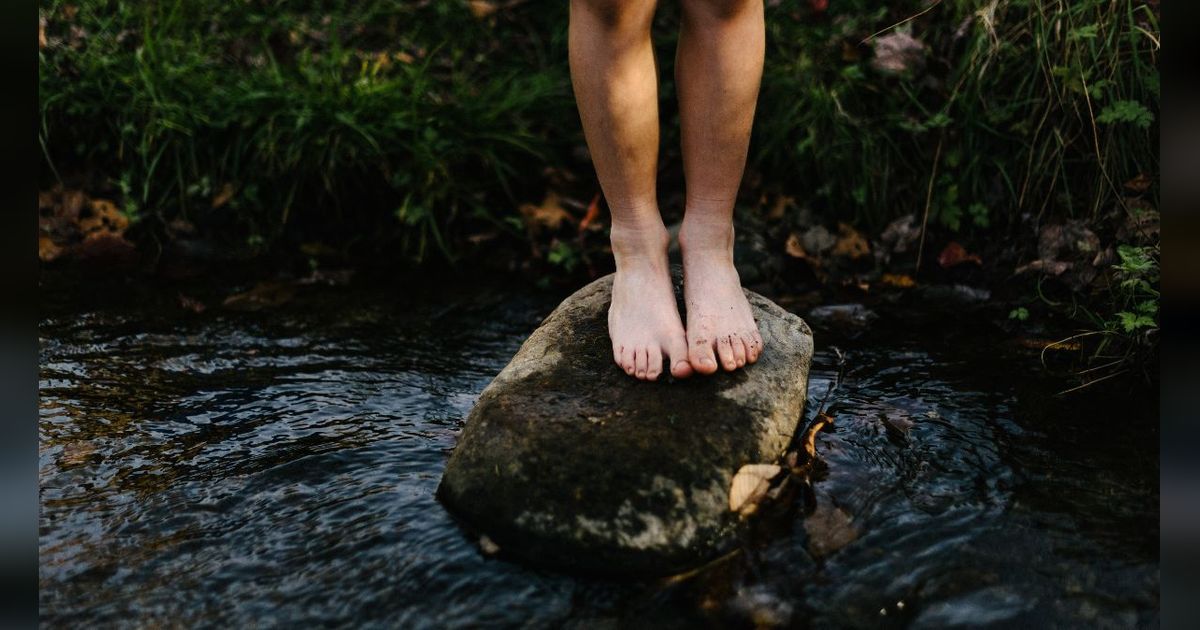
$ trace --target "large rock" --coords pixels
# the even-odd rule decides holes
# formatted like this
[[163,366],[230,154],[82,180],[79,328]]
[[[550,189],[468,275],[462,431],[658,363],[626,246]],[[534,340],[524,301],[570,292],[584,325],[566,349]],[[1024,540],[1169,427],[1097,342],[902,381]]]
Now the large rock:
[[799,318],[754,292],[746,291],[765,342],[765,351],[757,363],[735,372],[673,380],[665,373],[658,382],[638,382],[614,365],[606,325],[612,279],[610,275],[589,284],[564,301],[525,342],[513,359],[483,392],[471,413],[439,487],[439,497],[474,530],[490,537],[504,552],[541,564],[604,573],[672,573],[698,565],[728,550],[736,541],[738,518],[729,508],[728,495],[733,474],[744,464],[774,462],[783,452],[801,420],[813,347],[811,329]]

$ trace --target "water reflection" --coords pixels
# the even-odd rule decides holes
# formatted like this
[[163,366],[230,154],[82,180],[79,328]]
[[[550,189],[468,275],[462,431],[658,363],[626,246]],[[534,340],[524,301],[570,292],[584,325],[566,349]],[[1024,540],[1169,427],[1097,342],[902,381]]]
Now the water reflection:
[[42,321],[41,419],[41,610],[48,625],[114,624],[131,620],[165,624],[382,623],[407,626],[504,625],[588,627],[607,622],[808,626],[1046,624],[1128,627],[1157,619],[1157,440],[1115,408],[1049,398],[1025,357],[1004,356],[972,342],[980,333],[936,322],[923,329],[879,319],[871,334],[844,340],[820,330],[808,414],[838,369],[832,341],[846,354],[844,380],[827,402],[837,422],[817,440],[826,467],[805,505],[796,505],[778,527],[748,536],[743,554],[692,579],[671,583],[619,583],[558,575],[485,558],[434,500],[434,491],[458,430],[475,397],[561,296],[450,285],[408,300],[384,288],[329,289],[272,313],[187,315],[136,300],[81,312],[60,308]]

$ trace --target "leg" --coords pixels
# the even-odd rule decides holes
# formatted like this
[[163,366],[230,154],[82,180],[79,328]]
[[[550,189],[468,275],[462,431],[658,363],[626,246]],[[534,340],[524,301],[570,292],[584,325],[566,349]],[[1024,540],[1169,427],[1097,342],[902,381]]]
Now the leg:
[[733,207],[743,173],[763,65],[765,32],[763,0],[681,0],[683,9],[682,27],[677,53],[676,74],[681,116],[683,160],[687,185],[685,218],[679,234],[684,266],[689,358],[694,370],[707,374],[719,369],[733,370],[757,360],[764,345],[733,264]]
[[670,357],[672,375],[680,378],[691,374],[685,334],[676,305],[667,262],[668,235],[659,214],[656,196],[656,180],[658,144],[657,75],[649,33],[656,0],[572,0],[570,5],[569,54],[572,82],[587,143],[612,217],[611,239],[616,268],[608,319],[614,359],[630,376],[655,381],[661,372],[664,354]]

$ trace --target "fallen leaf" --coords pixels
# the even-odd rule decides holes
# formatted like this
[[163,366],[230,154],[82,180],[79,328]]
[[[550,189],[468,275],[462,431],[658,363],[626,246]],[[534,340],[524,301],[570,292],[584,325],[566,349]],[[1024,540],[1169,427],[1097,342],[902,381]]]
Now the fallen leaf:
[[785,250],[788,255],[795,258],[806,259],[808,255],[802,244],[801,236],[794,232],[789,235],[785,246]]
[[279,306],[289,301],[294,297],[296,289],[294,283],[282,281],[263,281],[246,291],[229,296],[221,304],[225,307],[233,310],[254,311]]
[[601,194],[597,193],[589,204],[586,210],[585,215],[579,224],[578,229],[579,233],[581,234],[596,221],[600,213],[599,204],[601,198]]
[[898,75],[918,71],[923,68],[927,48],[925,44],[906,33],[897,30],[877,38],[873,40],[874,55],[870,63],[875,70],[886,75]]
[[39,259],[43,262],[50,262],[60,257],[63,252],[63,248],[58,245],[49,237],[40,234],[38,243]]
[[168,234],[174,237],[185,236],[194,234],[196,230],[195,226],[189,221],[181,217],[177,217],[169,222],[166,227]]
[[841,508],[819,500],[813,513],[806,517],[804,524],[808,537],[808,549],[815,558],[824,558],[846,546],[858,538],[860,533],[850,514]]
[[500,551],[500,546],[496,543],[488,536],[485,534],[479,538],[479,546],[482,553],[488,556],[492,556],[496,554]]
[[178,297],[179,303],[181,307],[196,314],[201,314],[207,309],[206,305],[202,302],[194,298],[188,296],[179,292]]
[[880,278],[880,283],[886,286],[897,288],[906,289],[914,287],[916,284],[915,280],[910,276],[905,274],[899,274],[883,273]]
[[129,225],[128,220],[112,201],[101,199],[92,199],[89,204],[89,212],[88,216],[81,218],[78,223],[81,231],[86,234],[102,230],[121,235]]
[[802,236],[801,243],[806,252],[810,254],[819,256],[833,248],[837,244],[837,239],[828,229],[821,225],[817,225],[806,230]]
[[217,193],[212,199],[211,206],[214,209],[218,209],[226,205],[233,197],[235,193],[235,189],[232,183],[226,182],[221,187]]
[[1146,192],[1149,188],[1153,181],[1149,175],[1144,173],[1141,173],[1124,183],[1124,187],[1127,189],[1140,194]]
[[802,439],[802,446],[807,456],[809,461],[815,460],[816,456],[815,441],[817,433],[827,426],[832,424],[834,420],[833,416],[827,413],[822,411],[807,429]]
[[564,222],[571,222],[575,219],[563,208],[558,194],[551,190],[540,205],[528,204],[522,204],[519,209],[522,216],[527,226],[543,228],[556,232]]
[[757,503],[766,493],[770,485],[770,480],[779,474],[782,469],[778,464],[749,464],[741,467],[734,476],[731,485],[729,499],[730,511],[739,512]]
[[962,245],[952,240],[942,251],[938,257],[938,263],[943,268],[948,268],[956,266],[965,262],[973,262],[980,265],[982,262],[979,256],[974,254],[969,254]]
[[1014,274],[1020,274],[1032,271],[1043,271],[1046,275],[1057,276],[1061,275],[1073,266],[1071,262],[1057,261],[1036,260],[1024,265],[1020,266],[1015,269]]
[[895,416],[884,414],[880,414],[880,418],[883,422],[886,429],[891,433],[899,437],[907,437],[910,430],[915,424],[912,420],[902,416]]
[[788,208],[795,205],[794,197],[785,195],[779,195],[775,200],[771,208],[767,214],[767,219],[773,221],[777,221],[783,218],[786,214]]
[[1090,258],[1093,253],[1099,249],[1099,238],[1080,220],[1071,220],[1062,224],[1048,225],[1042,228],[1039,234],[1038,253],[1041,260],[1070,260],[1074,258],[1073,254],[1084,253]]
[[467,3],[473,16],[477,19],[483,19],[495,13],[499,8],[497,4],[489,0],[471,0]]
[[914,214],[908,214],[892,221],[884,230],[880,237],[881,242],[889,247],[890,253],[897,254],[907,252],[909,247],[917,243],[920,237],[921,230]]
[[852,260],[856,260],[868,254],[870,250],[868,242],[857,230],[845,223],[839,223],[838,230],[838,239],[832,251],[833,255],[848,258]]

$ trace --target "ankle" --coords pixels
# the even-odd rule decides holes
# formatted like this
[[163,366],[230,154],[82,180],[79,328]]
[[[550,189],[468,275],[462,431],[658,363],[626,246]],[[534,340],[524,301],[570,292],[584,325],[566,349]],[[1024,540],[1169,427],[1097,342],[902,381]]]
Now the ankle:
[[732,260],[734,240],[734,229],[730,220],[689,219],[686,214],[683,223],[680,228],[678,237],[681,252],[685,257],[690,255],[694,256],[699,255],[703,256],[716,255]]
[[629,221],[623,222],[614,221],[610,231],[610,241],[615,261],[619,266],[625,263],[660,263],[665,267],[670,237],[664,225],[659,221],[639,223]]

